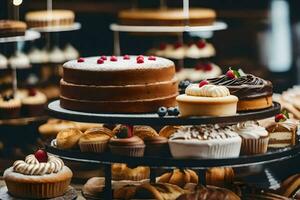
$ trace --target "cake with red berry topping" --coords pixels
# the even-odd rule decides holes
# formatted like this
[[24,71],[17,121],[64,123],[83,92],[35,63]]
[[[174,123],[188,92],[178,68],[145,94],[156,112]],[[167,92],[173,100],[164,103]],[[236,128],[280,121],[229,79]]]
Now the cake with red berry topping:
[[5,20],[0,20],[0,38],[2,37],[6,37],[21,36],[25,35],[25,33],[27,26],[24,22],[12,20],[4,19]]
[[26,96],[25,97],[21,99],[22,105],[22,111],[24,115],[29,116],[36,116],[44,114],[44,109],[46,102],[47,104],[47,99],[46,95],[32,88],[30,89],[29,89]]
[[165,58],[150,56],[132,56],[126,55],[124,56],[105,56],[85,58],[70,61],[64,64],[63,69],[63,78],[60,83],[61,87],[61,94],[60,103],[63,108],[73,110],[89,112],[120,113],[136,113],[155,112],[160,106],[171,107],[176,105],[175,99],[178,94],[178,84],[175,75],[175,67],[173,62]]
[[21,100],[13,95],[5,95],[2,97],[0,97],[0,118],[4,119],[11,118],[16,118],[20,116],[21,106]]
[[67,190],[71,180],[73,174],[71,170],[66,166],[65,166],[63,161],[55,156],[49,155],[43,150],[39,150],[34,154],[28,155],[25,159],[25,161],[21,160],[15,161],[12,167],[9,168],[5,171],[3,176],[9,192],[12,196],[20,198],[33,199],[55,198],[64,195]]
[[190,8],[189,12],[187,17],[182,9],[138,9],[124,10],[119,13],[119,18],[121,23],[127,25],[140,25],[155,26],[160,25],[173,26],[192,25],[196,26],[201,25],[211,25],[215,21],[216,15],[215,11],[211,9],[203,8]]
[[190,84],[185,90],[185,94],[179,95],[176,99],[178,103],[179,108],[181,117],[192,116],[227,116],[236,114],[238,98],[235,96],[230,94],[229,90],[224,86],[218,86],[209,84],[205,79],[198,84]]
[[272,102],[273,86],[271,82],[255,76],[251,74],[246,74],[241,70],[237,70],[229,69],[226,74],[216,78],[212,79],[208,79],[208,83],[221,86],[225,86],[229,89],[230,93],[238,97],[239,98],[238,107],[238,111],[242,111],[255,110],[267,108],[272,106]]

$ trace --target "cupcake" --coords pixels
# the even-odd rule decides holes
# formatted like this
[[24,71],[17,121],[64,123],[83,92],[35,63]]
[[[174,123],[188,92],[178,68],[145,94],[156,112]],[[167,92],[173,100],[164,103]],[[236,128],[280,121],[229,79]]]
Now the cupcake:
[[241,154],[245,155],[262,154],[267,152],[268,145],[269,139],[269,135],[267,131],[264,127],[258,125],[258,123],[254,121],[249,121],[241,123],[240,123],[235,126],[234,130],[240,135],[242,139]]
[[22,112],[27,116],[37,116],[42,115],[44,114],[45,106],[47,102],[47,98],[46,95],[34,89],[29,89],[26,97],[22,98]]
[[83,133],[85,134],[80,138],[78,143],[80,148],[81,152],[89,152],[102,153],[106,151],[108,147],[108,143],[110,138],[110,136],[106,134],[100,133],[96,131],[94,132]]
[[21,160],[14,162],[13,166],[9,168],[5,171],[3,176],[9,192],[12,196],[19,198],[34,199],[54,198],[61,196],[65,194],[68,189],[72,176],[72,172],[69,168],[65,166],[62,160],[56,157],[49,155],[43,150],[38,150],[34,155],[32,154],[26,157],[25,161]]
[[133,127],[129,126],[122,126],[116,134],[115,136],[110,139],[109,143],[109,147],[111,151],[112,154],[128,156],[137,157],[141,157],[144,155],[145,145],[142,139],[137,136],[133,136]]
[[165,157],[170,155],[168,143],[168,139],[164,137],[160,136],[149,136],[144,138],[144,142],[146,146],[145,151],[145,155],[150,156],[160,156]]
[[7,95],[1,98],[0,99],[0,118],[16,118],[20,116],[21,107],[21,103],[20,99],[15,97],[12,95]]
[[221,127],[218,125],[205,125],[200,126],[184,126],[179,129],[170,137],[169,141],[169,145],[171,153],[174,158],[229,158],[238,157],[240,153],[241,144],[242,140],[237,133],[232,130],[231,127]]

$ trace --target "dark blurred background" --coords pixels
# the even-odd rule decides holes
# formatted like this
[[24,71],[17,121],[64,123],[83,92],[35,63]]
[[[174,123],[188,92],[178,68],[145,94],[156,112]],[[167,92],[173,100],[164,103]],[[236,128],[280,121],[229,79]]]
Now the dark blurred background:
[[[300,1],[276,0],[268,0],[264,1],[258,0],[190,0],[190,7],[207,7],[215,9],[218,15],[218,19],[227,23],[229,28],[226,30],[215,32],[213,36],[210,40],[216,48],[217,52],[215,62],[224,69],[231,66],[238,68],[240,67],[249,73],[253,73],[272,80],[275,84],[275,91],[279,92],[293,85],[298,83],[300,61],[299,57],[300,53],[299,49],[300,39]],[[61,8],[70,9],[76,12],[76,21],[82,22],[82,29],[74,34],[64,34],[60,37],[60,43],[71,42],[80,52],[82,56],[87,56],[103,54],[112,54],[113,50],[113,35],[109,28],[110,23],[117,21],[117,15],[118,11],[137,5],[139,7],[159,7],[160,0],[88,0],[53,0],[53,8],[57,9]],[[121,45],[122,53],[134,53],[138,54],[151,46],[151,39],[144,37],[139,37],[121,33]],[[20,8],[20,18],[24,20],[24,14],[28,11],[35,10],[46,9],[47,1],[43,0],[25,0]],[[4,18],[11,17],[13,10],[10,1],[0,0],[0,18]],[[182,7],[182,0],[169,0],[166,4],[170,7]],[[163,40],[163,37],[155,36],[157,40]]]

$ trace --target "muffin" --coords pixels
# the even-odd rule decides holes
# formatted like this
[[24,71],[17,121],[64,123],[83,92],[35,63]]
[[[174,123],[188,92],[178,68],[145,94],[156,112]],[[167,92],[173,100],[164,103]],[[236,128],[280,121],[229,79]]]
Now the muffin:
[[79,139],[83,136],[83,133],[78,129],[74,128],[70,128],[70,129],[63,130],[58,133],[56,139],[57,147],[60,149],[70,149],[77,148],[78,146]]
[[106,151],[108,147],[108,143],[110,138],[110,136],[106,134],[94,132],[89,132],[91,133],[86,133],[81,137],[80,138],[78,143],[80,148],[81,152],[89,152],[102,153]]
[[64,195],[67,190],[71,180],[73,174],[71,170],[66,166],[64,164],[62,160],[58,158],[48,154],[42,150],[38,150],[34,155],[32,154],[26,157],[25,161],[21,160],[14,162],[13,166],[9,168],[5,171],[3,176],[9,192],[12,196],[20,198],[33,199],[55,198]]
[[242,140],[237,133],[232,130],[231,127],[221,127],[218,125],[202,125],[200,126],[183,126],[172,135],[169,140],[169,145],[171,153],[174,158],[229,158],[238,157],[240,153],[241,144]]
[[22,105],[22,112],[27,116],[36,116],[43,115],[45,110],[45,106],[47,102],[47,98],[46,95],[34,89],[29,89],[26,97],[21,99]]
[[144,155],[145,145],[142,139],[137,136],[133,136],[133,128],[129,126],[123,126],[117,131],[115,136],[110,139],[109,143],[109,147],[111,151],[112,155],[113,154],[136,157],[141,157]]
[[38,128],[39,132],[43,137],[48,138],[55,138],[60,131],[71,128],[78,128],[76,124],[76,123],[69,121],[62,120],[58,119],[50,119],[46,122],[48,123],[43,124]]
[[16,118],[20,116],[21,107],[21,103],[20,99],[17,98],[12,95],[7,95],[1,98],[0,99],[0,118],[6,118],[4,119],[11,118]]
[[145,151],[145,155],[150,156],[160,156],[165,157],[170,155],[170,153],[168,143],[168,139],[164,137],[160,136],[149,136],[144,138],[144,142],[146,146]]
[[85,131],[84,134],[103,134],[109,136],[109,137],[113,137],[114,135],[113,131],[112,131],[109,129],[105,127],[93,127],[95,128],[90,128]]
[[242,140],[241,150],[241,154],[245,155],[262,154],[267,152],[268,145],[269,139],[269,135],[266,129],[258,124],[258,122],[254,121],[249,121],[241,123],[240,123],[235,126],[234,130],[241,136]]
[[231,95],[229,91],[225,86],[221,86],[211,85],[206,81],[201,81],[200,84],[190,84],[186,89],[184,94],[177,96],[176,100],[178,103],[179,108],[181,117],[194,116],[226,116],[235,115],[237,111],[237,107],[238,97]]

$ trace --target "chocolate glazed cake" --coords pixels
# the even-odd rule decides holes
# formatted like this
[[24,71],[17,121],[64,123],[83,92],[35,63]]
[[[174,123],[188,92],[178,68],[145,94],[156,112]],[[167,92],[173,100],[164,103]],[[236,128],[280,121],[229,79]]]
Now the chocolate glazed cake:
[[61,94],[60,103],[63,108],[79,111],[90,112],[115,113],[138,113],[155,112],[161,106],[170,107],[175,106],[176,102],[175,98],[178,94],[178,84],[175,75],[175,70],[174,63],[170,60],[158,57],[134,56],[129,56],[117,57],[113,56],[107,57],[103,56],[99,57],[82,58],[65,63],[63,67],[63,78],[60,83],[61,87]]
[[271,82],[260,78],[255,76],[251,74],[247,74],[238,78],[229,78],[225,75],[221,76],[217,78],[209,79],[208,80],[210,84],[221,85],[226,86],[230,90],[230,94],[239,97],[238,106],[238,111],[242,111],[262,109],[267,108],[272,106],[272,102],[273,86]]

